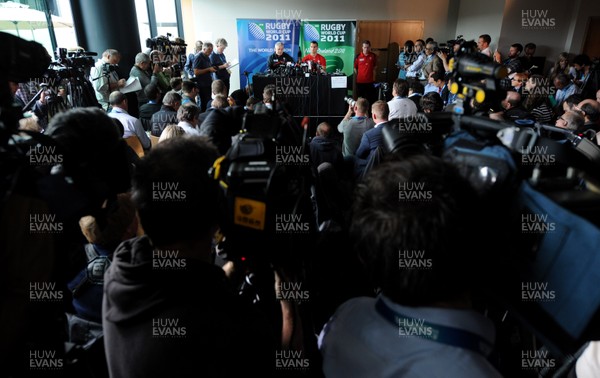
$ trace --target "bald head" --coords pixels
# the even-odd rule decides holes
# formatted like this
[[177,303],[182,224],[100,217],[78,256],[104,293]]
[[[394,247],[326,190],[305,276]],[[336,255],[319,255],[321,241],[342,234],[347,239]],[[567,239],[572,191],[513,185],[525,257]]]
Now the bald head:
[[521,101],[521,97],[519,93],[514,91],[508,91],[507,94],[505,101],[505,109],[510,109],[516,107],[518,107]]
[[576,109],[582,112],[585,118],[586,123],[597,123],[600,118],[600,102],[590,99],[585,99],[578,104]]
[[119,91],[114,91],[110,94],[109,99],[109,103],[114,107],[118,107],[126,110],[127,108],[127,99],[125,95]]

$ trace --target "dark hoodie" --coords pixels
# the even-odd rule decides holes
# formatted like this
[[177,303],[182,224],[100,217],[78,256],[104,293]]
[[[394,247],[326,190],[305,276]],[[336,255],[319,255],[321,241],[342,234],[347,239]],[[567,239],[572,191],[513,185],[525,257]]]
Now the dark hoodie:
[[105,274],[105,281],[103,305],[103,322],[107,360],[111,378],[156,377],[235,377],[246,376],[250,372],[266,376],[273,365],[272,334],[266,322],[253,308],[245,306],[229,289],[223,270],[213,265],[190,259],[171,257],[168,269],[164,264],[165,259],[157,257],[149,239],[145,236],[123,242],[116,250],[112,264]]
[[311,161],[314,167],[316,168],[322,163],[326,162],[331,163],[339,173],[343,162],[343,156],[338,141],[320,136],[315,136],[310,143],[310,151]]

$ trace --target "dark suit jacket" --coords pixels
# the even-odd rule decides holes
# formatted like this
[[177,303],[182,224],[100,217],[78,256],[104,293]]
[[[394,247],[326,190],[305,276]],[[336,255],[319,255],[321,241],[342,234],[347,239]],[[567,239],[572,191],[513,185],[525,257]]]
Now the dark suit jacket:
[[417,107],[417,112],[422,112],[421,102],[422,94],[415,94],[415,95],[408,97],[408,98],[414,102]]
[[201,113],[198,118],[198,129],[206,119],[214,109],[215,108],[208,107],[205,112]]
[[162,105],[161,110],[153,114],[151,118],[151,134],[155,136],[160,136],[165,127],[170,124],[177,124],[177,113],[173,107]]
[[150,120],[153,114],[161,110],[162,104],[156,103],[152,104],[150,103],[146,103],[141,106],[139,110],[139,118],[141,119],[145,119]]
[[383,146],[382,126],[386,123],[381,123],[376,127],[365,132],[362,137],[361,142],[356,152],[356,157],[363,159],[367,159],[372,151],[373,151],[379,146]]

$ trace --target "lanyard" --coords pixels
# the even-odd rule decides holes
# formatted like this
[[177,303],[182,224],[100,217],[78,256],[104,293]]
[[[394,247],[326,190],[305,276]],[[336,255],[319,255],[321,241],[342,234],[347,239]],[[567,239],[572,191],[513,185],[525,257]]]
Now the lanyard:
[[427,330],[427,332],[413,332],[415,336],[440,343],[473,351],[481,354],[486,358],[494,348],[487,340],[480,336],[468,331],[418,320],[404,315],[392,309],[380,298],[378,298],[375,305],[376,311],[389,322],[396,326],[400,327],[407,323],[419,325],[410,327],[414,330]]

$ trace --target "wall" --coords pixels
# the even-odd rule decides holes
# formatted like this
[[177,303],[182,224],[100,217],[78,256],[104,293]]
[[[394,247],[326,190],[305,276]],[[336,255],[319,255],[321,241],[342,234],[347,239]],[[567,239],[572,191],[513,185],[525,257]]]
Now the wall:
[[[444,41],[454,37],[456,28],[456,12],[458,0],[428,0],[426,13],[423,9],[423,2],[413,1],[371,0],[368,7],[363,0],[306,0],[301,2],[292,0],[282,0],[267,3],[251,2],[240,0],[218,1],[192,0],[192,6],[194,17],[194,33],[190,36],[186,29],[186,42],[189,43],[198,39],[213,41],[217,38],[222,37],[228,41],[228,48],[224,51],[228,60],[238,59],[236,18],[253,18],[260,19],[288,17],[294,19],[345,19],[368,20],[425,20],[424,36]],[[239,71],[234,69],[231,77],[232,91],[239,88]]]
[[497,46],[501,32],[505,0],[461,0],[458,14],[455,35],[463,35],[464,39],[477,41],[480,35],[484,34],[488,34],[492,37],[491,47],[493,52]]
[[[424,36],[443,42],[461,34],[467,39],[477,39],[480,34],[490,34],[492,38],[492,49],[498,48],[505,57],[510,44],[534,42],[539,47],[535,55],[544,55],[548,57],[547,67],[553,63],[560,52],[567,51],[576,54],[580,52],[584,43],[587,24],[589,16],[600,16],[600,1],[574,0],[430,0],[426,2],[409,0],[373,0],[367,3],[362,0],[307,0],[300,2],[292,0],[264,3],[249,2],[240,0],[220,1],[182,0],[191,3],[193,14],[193,27],[186,26],[186,41],[192,44],[197,39],[213,41],[221,36],[227,39],[229,46],[225,52],[229,60],[238,58],[236,18],[255,18],[332,19],[381,20],[425,20]],[[523,17],[523,10],[546,11],[545,19],[554,19],[554,28],[523,28]],[[232,90],[237,89],[239,81],[239,72],[233,69]]]
[[573,26],[572,21],[573,15],[579,12],[576,2],[539,0],[506,0],[500,43],[500,50],[504,58],[511,44],[518,43],[524,45],[529,42],[534,42],[537,46],[536,56],[546,56],[548,60],[554,62],[559,53],[563,51],[572,37],[571,30]]
[[578,52],[583,48],[585,40],[585,35],[589,17],[593,16],[600,17],[600,1],[575,0],[578,4],[579,11],[573,18],[574,28],[572,41],[566,44],[565,51]]

